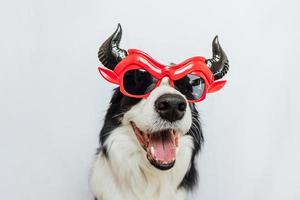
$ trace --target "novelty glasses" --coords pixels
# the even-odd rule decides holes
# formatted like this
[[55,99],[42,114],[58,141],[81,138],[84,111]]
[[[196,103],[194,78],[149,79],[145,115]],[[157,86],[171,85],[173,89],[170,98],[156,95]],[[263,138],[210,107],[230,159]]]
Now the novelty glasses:
[[207,93],[215,92],[221,89],[225,85],[226,81],[224,80],[218,81],[214,81],[214,77],[213,74],[206,64],[204,57],[192,57],[178,64],[170,66],[162,65],[145,53],[139,50],[133,49],[128,49],[128,56],[118,63],[114,70],[111,70],[105,67],[99,67],[98,69],[101,75],[108,81],[120,86],[120,91],[126,96],[134,98],[147,98],[153,90],[161,85],[162,81],[165,77],[168,78],[169,85],[177,90],[185,96],[189,102],[198,102],[204,100]]

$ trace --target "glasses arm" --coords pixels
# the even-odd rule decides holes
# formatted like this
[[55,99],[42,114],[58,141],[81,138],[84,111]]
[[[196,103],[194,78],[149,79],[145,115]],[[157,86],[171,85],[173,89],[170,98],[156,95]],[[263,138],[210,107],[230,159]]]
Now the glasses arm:
[[222,81],[217,81],[212,83],[209,87],[208,89],[208,93],[211,93],[216,92],[223,88],[226,83],[226,80],[220,80]]
[[112,83],[120,85],[119,84],[119,78],[117,74],[113,71],[107,68],[103,67],[98,67],[99,72],[105,80],[106,80]]

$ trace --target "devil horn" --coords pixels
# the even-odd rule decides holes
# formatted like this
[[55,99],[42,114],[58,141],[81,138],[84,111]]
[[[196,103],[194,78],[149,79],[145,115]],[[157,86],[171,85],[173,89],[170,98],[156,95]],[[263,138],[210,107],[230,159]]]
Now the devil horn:
[[213,56],[211,59],[207,59],[206,62],[212,72],[214,76],[215,80],[221,79],[227,72],[229,69],[229,62],[225,53],[220,45],[218,40],[218,36],[215,36],[215,37],[212,43],[212,48]]
[[127,54],[126,50],[119,48],[119,44],[121,40],[122,34],[122,29],[120,24],[118,24],[116,31],[103,43],[99,49],[98,53],[98,57],[101,63],[106,67],[112,69],[114,69],[117,64],[124,58],[128,55]]

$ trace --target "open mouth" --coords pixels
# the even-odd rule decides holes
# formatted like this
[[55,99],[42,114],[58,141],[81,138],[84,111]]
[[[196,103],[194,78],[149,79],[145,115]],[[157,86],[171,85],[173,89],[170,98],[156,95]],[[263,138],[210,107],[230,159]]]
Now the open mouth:
[[146,152],[147,154],[147,158],[151,164],[155,166],[157,168],[162,170],[166,170],[171,168],[174,166],[176,157],[176,147],[178,147],[179,135],[177,131],[172,129],[167,130],[163,130],[151,133],[144,132],[139,129],[135,124],[134,122],[131,122],[133,129],[138,140],[140,144]]

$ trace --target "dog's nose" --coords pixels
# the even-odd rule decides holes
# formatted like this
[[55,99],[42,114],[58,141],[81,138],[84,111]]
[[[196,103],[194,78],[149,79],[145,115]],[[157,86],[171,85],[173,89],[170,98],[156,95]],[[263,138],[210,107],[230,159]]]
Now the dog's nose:
[[155,101],[155,106],[156,110],[162,118],[171,122],[173,122],[182,119],[182,118],[184,115],[187,105],[187,104],[184,98],[181,96],[177,94],[165,94],[161,96]]

